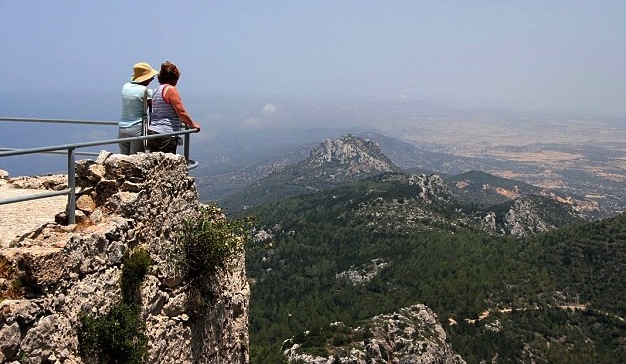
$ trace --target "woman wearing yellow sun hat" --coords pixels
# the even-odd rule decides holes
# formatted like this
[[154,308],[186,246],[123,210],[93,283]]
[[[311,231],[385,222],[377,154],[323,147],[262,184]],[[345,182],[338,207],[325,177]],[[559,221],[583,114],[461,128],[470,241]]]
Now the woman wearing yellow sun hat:
[[[118,138],[138,137],[142,135],[142,122],[145,115],[147,115],[147,109],[151,104],[153,92],[147,87],[153,79],[158,73],[147,62],[142,62],[134,65],[133,69],[134,71],[130,81],[124,84],[122,91],[122,108],[119,126]],[[127,155],[145,151],[143,141],[122,142],[119,143],[120,153]]]

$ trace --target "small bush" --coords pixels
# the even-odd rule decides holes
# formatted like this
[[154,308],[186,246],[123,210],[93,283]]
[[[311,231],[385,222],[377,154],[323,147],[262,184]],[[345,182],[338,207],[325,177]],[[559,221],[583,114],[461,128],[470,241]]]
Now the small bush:
[[305,347],[307,348],[302,348],[302,353],[311,355],[313,356],[327,358],[329,355],[327,350],[323,347]]
[[0,255],[0,279],[5,279],[9,278],[14,275],[14,271],[13,267],[9,261],[4,257]]
[[96,357],[105,362],[125,364],[136,364],[143,363],[147,353],[148,340],[145,334],[145,324],[140,317],[140,309],[139,305],[120,302],[112,308],[108,314],[96,319],[81,313],[80,320],[81,325],[78,332],[81,354],[88,357]]
[[122,301],[113,306],[107,314],[98,318],[93,318],[85,314],[79,315],[80,325],[78,332],[81,354],[85,356],[98,358],[100,362],[127,364],[143,363],[147,353],[148,338],[145,334],[146,327],[140,315],[141,308],[139,304],[139,289],[153,262],[146,250],[140,248],[125,257],[123,262],[120,282],[122,294]]
[[347,336],[343,334],[340,334],[333,338],[332,346],[341,346],[345,345],[348,341],[348,340]]
[[214,208],[206,207],[201,209],[198,216],[185,220],[181,237],[182,263],[187,270],[189,279],[193,281],[199,278],[203,278],[225,267],[230,260],[243,251],[245,243],[248,239],[248,232],[251,225],[250,220],[229,220],[225,218],[217,217]]
[[124,302],[129,303],[137,302],[137,300],[139,289],[149,269],[153,262],[148,253],[143,249],[141,248],[134,251],[124,259],[122,270],[121,283],[122,297]]
[[221,211],[217,206],[209,205],[201,208],[196,216],[184,220],[182,229],[177,244],[171,247],[169,255],[184,272],[191,286],[188,291],[186,306],[187,312],[192,320],[196,320],[204,315],[215,294],[207,283],[210,278],[220,270],[224,269],[231,260],[244,251],[245,244],[250,238],[249,232],[253,222],[249,219],[229,220],[222,216]]

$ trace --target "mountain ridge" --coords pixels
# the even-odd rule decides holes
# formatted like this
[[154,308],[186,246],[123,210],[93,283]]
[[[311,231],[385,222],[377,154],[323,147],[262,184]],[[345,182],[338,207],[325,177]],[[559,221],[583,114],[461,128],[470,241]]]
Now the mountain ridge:
[[[376,141],[387,156],[398,166],[408,173],[423,174],[437,173],[445,178],[470,171],[479,171],[541,187],[557,198],[572,199],[586,216],[594,219],[613,216],[624,210],[624,196],[623,171],[624,152],[619,151],[619,144],[596,147],[587,143],[569,145],[564,142],[531,142],[524,145],[511,141],[483,142],[473,146],[466,145],[431,143],[421,134],[421,142],[416,141],[412,133],[403,134],[389,130],[385,132],[379,130],[350,130],[352,134]],[[307,158],[309,148],[325,138],[334,138],[348,130],[332,129],[316,130],[312,132],[300,130],[287,133],[279,128],[264,130],[242,130],[237,133],[242,137],[208,142],[208,155],[201,162],[201,167],[194,174],[198,179],[200,197],[204,201],[221,201],[226,197],[247,188],[268,174]],[[291,150],[290,156],[281,157],[280,146],[292,146],[283,150]],[[227,153],[220,153],[219,145],[228,144]],[[233,173],[222,177],[211,177],[211,175]],[[274,152],[266,148],[275,143]],[[423,129],[412,128],[413,133]],[[240,160],[243,152],[247,157]],[[241,169],[249,166],[255,169]],[[424,130],[426,134],[433,131]]]
[[[476,220],[484,219],[483,224],[494,231],[521,235],[549,229],[561,225],[575,222],[582,219],[580,212],[575,210],[577,201],[550,192],[538,187],[477,171],[472,171],[453,176],[449,176],[444,179],[435,174],[407,175],[383,153],[380,146],[372,140],[349,134],[333,140],[327,139],[311,150],[307,159],[275,171],[245,190],[224,199],[220,204],[231,213],[238,214],[243,210],[256,206],[294,196],[313,193],[370,178],[385,178],[418,185],[422,199],[457,200],[465,214]],[[547,206],[549,214],[539,211]],[[405,199],[412,196],[402,194],[399,198]],[[539,196],[531,198],[519,199],[531,195]],[[550,200],[558,201],[553,204]]]
[[311,150],[308,158],[295,164],[290,165],[271,173],[240,193],[229,196],[219,203],[229,211],[236,211],[291,196],[309,193],[337,186],[341,184],[361,179],[381,173],[401,170],[383,154],[379,147],[374,141],[361,138],[351,134],[347,134],[334,140],[327,139]]

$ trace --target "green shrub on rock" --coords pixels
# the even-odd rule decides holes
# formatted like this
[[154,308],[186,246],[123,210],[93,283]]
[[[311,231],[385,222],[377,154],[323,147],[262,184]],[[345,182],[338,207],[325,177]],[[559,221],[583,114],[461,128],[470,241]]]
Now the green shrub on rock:
[[124,263],[122,268],[121,285],[123,301],[129,303],[136,302],[140,286],[153,262],[153,261],[143,247],[134,251],[124,259]]
[[129,304],[120,301],[105,315],[95,319],[85,314],[80,315],[81,326],[78,334],[81,350],[81,354],[87,357],[96,357],[102,362],[130,364],[136,364],[143,363],[147,353],[148,340],[145,334],[145,324],[140,316],[140,306],[136,304]]
[[208,283],[210,278],[220,271],[226,268],[229,262],[243,252],[246,243],[249,237],[249,232],[252,225],[250,219],[236,220],[230,220],[225,218],[218,206],[209,205],[201,208],[196,216],[186,219],[183,224],[183,229],[178,242],[175,246],[174,255],[186,273],[190,286],[188,291],[186,309],[191,319],[196,320],[204,315],[214,295],[214,290]]
[[145,323],[141,318],[141,309],[139,295],[139,289],[147,274],[149,269],[153,262],[148,253],[140,247],[124,258],[120,282],[122,294],[122,300],[113,306],[107,314],[97,318],[90,317],[82,312],[79,317],[80,325],[78,332],[81,354],[86,357],[98,358],[100,362],[127,364],[136,364],[143,363],[147,355],[148,340],[145,333],[146,329]]
[[207,206],[201,208],[197,216],[185,220],[180,241],[181,257],[181,262],[187,271],[190,281],[205,277],[225,268],[229,261],[241,253],[248,238],[248,232],[251,225],[250,221],[246,219],[238,220],[230,220],[223,217],[215,206]]

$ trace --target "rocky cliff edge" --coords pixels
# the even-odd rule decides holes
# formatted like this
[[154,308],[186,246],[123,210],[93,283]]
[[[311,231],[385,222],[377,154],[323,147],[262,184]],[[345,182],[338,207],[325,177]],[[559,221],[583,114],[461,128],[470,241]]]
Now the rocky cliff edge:
[[[77,203],[77,224],[67,226],[59,223],[49,223],[0,249],[0,363],[89,363],[98,361],[97,357],[85,357],[78,338],[82,317],[103,317],[121,298],[120,280],[125,256],[139,248],[147,251],[153,263],[140,287],[140,319],[144,321],[147,341],[147,363],[248,363],[248,305],[250,292],[245,273],[243,253],[227,263],[227,267],[203,282],[211,293],[207,311],[200,317],[192,317],[188,311],[189,285],[179,267],[173,262],[172,255],[185,219],[196,216],[200,207],[194,180],[188,175],[184,158],[177,155],[158,153],[127,156],[102,152],[97,161],[78,161],[76,168],[79,197]],[[215,219],[224,219],[219,209],[215,208]]]

